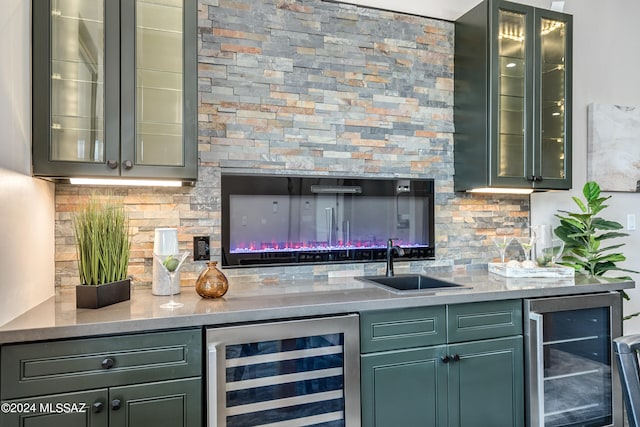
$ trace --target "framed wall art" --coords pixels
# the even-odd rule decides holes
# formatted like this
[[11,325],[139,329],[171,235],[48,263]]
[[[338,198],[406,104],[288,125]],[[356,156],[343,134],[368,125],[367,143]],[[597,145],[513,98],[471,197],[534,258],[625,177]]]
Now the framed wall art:
[[603,191],[624,192],[640,192],[640,107],[630,107],[593,103],[588,106],[588,154],[587,177],[589,181],[597,181]]

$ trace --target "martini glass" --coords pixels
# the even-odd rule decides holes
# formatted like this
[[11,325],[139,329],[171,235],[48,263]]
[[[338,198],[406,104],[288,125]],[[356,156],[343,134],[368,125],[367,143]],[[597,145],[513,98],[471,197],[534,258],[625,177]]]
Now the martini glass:
[[190,253],[186,251],[182,253],[171,255],[160,255],[153,252],[153,256],[159,263],[168,276],[169,282],[170,301],[164,304],[160,305],[160,308],[167,309],[172,309],[181,307],[185,304],[173,301],[174,278]]
[[501,263],[504,263],[505,261],[506,248],[507,248],[513,239],[513,237],[509,236],[496,236],[492,238],[495,245],[497,246],[500,253]]
[[535,242],[535,236],[533,233],[532,235],[528,237],[526,236],[520,237],[519,236],[518,241],[522,248],[524,252],[525,258],[526,261],[530,261],[531,253],[531,249],[532,249]]

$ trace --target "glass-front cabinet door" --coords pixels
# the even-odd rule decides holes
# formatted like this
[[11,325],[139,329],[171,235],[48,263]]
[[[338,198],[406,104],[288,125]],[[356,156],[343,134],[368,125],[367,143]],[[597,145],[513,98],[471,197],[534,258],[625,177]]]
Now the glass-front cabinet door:
[[33,151],[34,175],[56,178],[106,176],[110,177],[171,178],[190,180],[197,178],[196,69],[196,0],[167,0],[33,0]]
[[539,38],[536,48],[536,79],[539,83],[539,107],[535,109],[537,116],[535,121],[539,144],[535,157],[537,161],[534,175],[542,178],[550,188],[563,188],[562,185],[571,174],[571,158],[570,147],[572,122],[571,113],[571,107],[572,88],[570,71],[571,67],[571,28],[567,16],[550,11],[538,10],[536,14],[536,32]]
[[91,174],[94,169],[105,167],[104,175],[117,175],[118,137],[118,74],[107,74],[105,64],[113,62],[115,67],[120,67],[116,49],[119,41],[116,33],[107,35],[106,26],[119,12],[118,8],[109,12],[105,6],[105,0],[53,0],[33,2],[33,146],[34,175],[56,176],[64,168],[78,174]]
[[498,62],[497,85],[498,89],[497,104],[497,139],[496,156],[497,176],[501,178],[513,178],[520,179],[527,174],[527,161],[529,157],[526,138],[531,135],[531,123],[526,116],[531,109],[525,104],[531,101],[531,53],[526,40],[532,36],[528,23],[526,8],[521,11],[498,9],[497,15],[498,27],[497,47],[498,55]]
[[[139,176],[141,171],[155,170],[166,175],[166,170],[179,171],[189,166],[189,160],[195,156],[197,147],[195,98],[192,93],[187,93],[187,88],[196,89],[195,30],[197,24],[195,19],[185,19],[185,16],[195,18],[194,1],[172,0],[122,0],[122,20],[124,25],[135,30],[122,34],[122,57],[125,62],[135,64],[135,72],[122,77],[122,83],[123,172],[129,176]],[[185,146],[183,141],[191,141],[190,147]],[[184,39],[192,41],[185,43]]]
[[56,160],[97,162],[103,162],[105,157],[104,144],[104,16],[101,0],[92,0],[85,2],[55,1],[52,11],[51,40],[51,90],[52,96],[51,109],[51,157]]

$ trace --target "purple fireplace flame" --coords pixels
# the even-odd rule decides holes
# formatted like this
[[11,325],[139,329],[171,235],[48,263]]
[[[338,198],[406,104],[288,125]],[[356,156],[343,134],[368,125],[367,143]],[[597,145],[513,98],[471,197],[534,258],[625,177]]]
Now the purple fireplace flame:
[[387,240],[392,237],[394,244],[403,247],[406,259],[433,259],[434,253],[433,206],[434,202],[433,181],[421,180],[333,178],[236,175],[222,175],[222,266],[241,266],[310,263],[363,262],[385,259]]
[[[328,241],[287,242],[255,242],[239,243],[236,247],[232,248],[230,252],[239,254],[244,253],[276,252],[286,252],[324,250],[351,250],[374,249],[386,249],[386,240],[382,241],[375,240],[373,241],[351,241],[347,242],[337,241],[334,245],[330,245]],[[396,239],[393,244],[406,248],[421,248],[425,246],[424,244],[411,243]]]

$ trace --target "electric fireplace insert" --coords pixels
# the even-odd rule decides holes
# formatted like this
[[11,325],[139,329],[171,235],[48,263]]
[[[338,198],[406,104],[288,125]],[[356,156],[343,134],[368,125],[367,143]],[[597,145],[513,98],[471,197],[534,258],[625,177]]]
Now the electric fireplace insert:
[[411,260],[433,259],[435,255],[434,210],[434,181],[425,179],[394,179],[278,176],[223,174],[221,179],[222,203],[222,265],[229,267],[315,263],[368,262],[385,260],[388,238],[404,249],[404,255],[396,258]]

